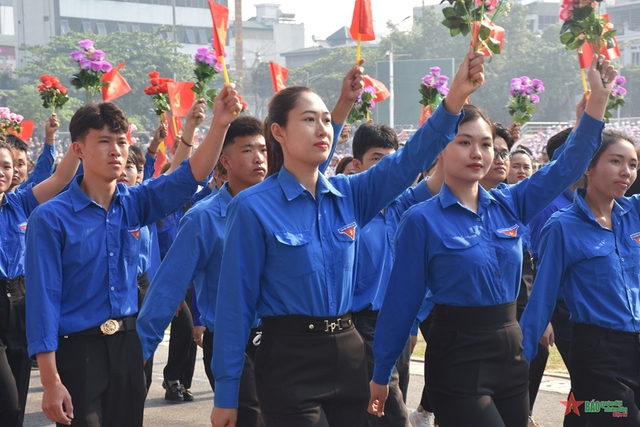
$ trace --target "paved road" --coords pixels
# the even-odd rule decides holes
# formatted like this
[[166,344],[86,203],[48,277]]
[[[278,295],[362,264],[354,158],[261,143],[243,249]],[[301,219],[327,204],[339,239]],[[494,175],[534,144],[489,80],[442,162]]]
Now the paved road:
[[[210,426],[209,418],[212,405],[213,394],[210,388],[204,371],[200,353],[196,367],[192,389],[195,396],[195,401],[186,403],[167,403],[164,399],[164,391],[161,386],[162,380],[162,370],[166,362],[168,345],[168,338],[159,347],[155,357],[153,382],[146,402],[145,417],[145,426],[152,427],[203,427]],[[545,376],[534,410],[534,416],[540,423],[542,427],[561,427],[562,423],[564,407],[559,401],[565,400],[569,387],[569,383],[566,379],[561,377]],[[25,427],[50,427],[55,425],[46,419],[40,409],[42,390],[38,371],[33,369],[29,398],[25,418]],[[409,407],[414,408],[418,406],[423,386],[423,367],[421,362],[412,362],[410,386],[407,401]]]

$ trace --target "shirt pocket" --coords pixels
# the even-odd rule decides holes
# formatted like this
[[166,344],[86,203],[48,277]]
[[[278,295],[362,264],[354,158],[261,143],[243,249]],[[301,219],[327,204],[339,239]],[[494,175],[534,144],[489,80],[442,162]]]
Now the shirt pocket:
[[518,235],[510,235],[494,230],[494,235],[498,238],[493,240],[495,244],[496,254],[499,261],[504,260],[512,264],[520,266],[522,265],[523,255],[522,236]]
[[352,273],[355,261],[355,253],[356,241],[359,235],[359,230],[355,223],[353,223],[348,226],[337,229],[334,229],[335,249],[332,250],[334,265],[341,268],[343,272],[351,274]]
[[123,228],[122,227],[121,232],[122,251],[125,263],[128,268],[134,266],[137,268],[139,262],[140,252],[140,235],[141,231],[139,226]]
[[274,233],[276,241],[276,247],[273,253],[275,265],[275,267],[288,276],[297,277],[307,275],[313,272],[313,263],[311,249],[312,233],[308,230],[306,231],[277,231]]
[[584,242],[580,249],[585,258],[574,266],[575,273],[580,277],[584,275],[591,275],[597,278],[596,282],[605,286],[609,286],[611,274],[615,274],[613,269],[617,270],[616,266],[617,262],[613,262],[610,258],[616,249],[615,243],[612,239],[608,239],[597,242]]

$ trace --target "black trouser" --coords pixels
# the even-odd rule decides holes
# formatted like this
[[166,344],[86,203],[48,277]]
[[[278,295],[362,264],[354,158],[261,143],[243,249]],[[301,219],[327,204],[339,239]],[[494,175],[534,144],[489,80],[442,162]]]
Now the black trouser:
[[[590,427],[633,426],[640,426],[640,333],[616,331],[593,325],[575,323],[574,327],[571,354],[572,383],[576,402],[585,401],[578,408],[581,417],[586,418]],[[601,401],[620,401],[627,410],[626,416],[619,417],[598,407]],[[595,408],[600,410],[597,412],[590,412]]]
[[2,420],[2,424],[11,427],[19,425],[17,420],[20,418],[21,410],[19,403],[18,393],[14,377],[6,356],[6,347],[0,339],[0,420]]
[[146,392],[144,379],[141,343],[135,330],[135,318],[126,318],[129,330],[108,336],[99,334],[79,333],[59,338],[59,345],[56,355],[57,368],[63,384],[71,394],[74,416],[71,426],[104,427],[141,427],[143,423],[144,400]]
[[349,314],[336,318],[319,318],[303,316],[281,316],[262,319],[263,329],[262,341],[256,353],[255,367],[257,392],[265,423],[268,427],[329,427],[350,427],[362,425],[365,420],[369,395],[365,353],[362,340],[352,323]]
[[[433,412],[431,405],[428,398],[427,387],[427,366],[425,360],[424,367],[424,385],[420,405],[425,410],[429,412]],[[423,337],[426,340],[428,336],[430,327],[432,323],[433,317],[432,313],[430,313],[425,320],[421,322],[419,327]],[[427,342],[427,349],[429,348],[429,344]]]
[[[245,349],[245,359],[239,387],[237,427],[263,427],[264,423],[258,401],[255,382],[255,378],[254,363],[256,350],[260,339],[259,334],[261,329],[257,328],[252,330]],[[215,381],[211,369],[211,364],[213,352],[213,333],[206,329],[203,338],[203,360],[206,374],[209,380],[212,389],[215,393]]]
[[[137,276],[138,290],[138,309],[140,310],[143,301],[147,294],[150,283],[147,273],[144,273]],[[147,393],[149,389],[152,382],[153,372],[153,356],[151,356],[146,362],[144,366],[145,381]]]
[[433,312],[433,323],[429,332],[426,358],[428,381],[427,385],[429,400],[441,427],[473,426],[478,427],[526,427],[529,411],[528,386],[528,365],[522,353],[522,334],[516,318],[516,304],[513,302],[496,306],[474,307],[435,306]]
[[[371,414],[367,414],[367,421],[362,425],[377,426],[408,426],[408,420],[407,409],[403,398],[403,394],[399,386],[399,374],[396,366],[394,367],[389,384],[389,394],[385,406],[385,417],[379,417]],[[369,310],[365,310],[353,314],[353,319],[355,326],[361,337],[364,343],[369,379],[372,378],[375,361],[374,362],[373,347],[374,335],[378,312]]]
[[[571,377],[572,374],[570,363],[570,352],[573,333],[573,323],[569,320],[570,312],[564,300],[557,300],[552,317],[551,323],[554,329],[555,343],[558,350]],[[587,421],[585,417],[579,416],[572,411],[564,417],[563,427],[583,427],[587,425]],[[571,389],[567,397],[569,399],[573,390]]]
[[178,380],[188,390],[191,386],[194,372],[197,353],[197,346],[194,341],[193,336],[193,320],[190,308],[192,297],[192,287],[189,287],[185,301],[188,306],[183,306],[178,315],[172,318],[168,357],[163,373],[165,381],[174,381]]
[[3,400],[13,401],[12,394],[17,393],[19,409],[18,417],[13,424],[6,424],[10,426],[22,426],[23,422],[29,385],[31,368],[31,361],[28,355],[26,334],[25,297],[25,283],[24,276],[19,276],[13,279],[0,281],[0,328],[0,342],[6,346],[5,353],[6,359],[14,379],[14,389],[7,389],[0,391],[4,396]]
[[[530,415],[533,411],[533,408],[544,373],[549,356],[549,348],[539,343],[538,342],[536,355],[529,365],[529,391]],[[517,314],[517,320],[519,321],[524,311],[524,307],[518,305]]]

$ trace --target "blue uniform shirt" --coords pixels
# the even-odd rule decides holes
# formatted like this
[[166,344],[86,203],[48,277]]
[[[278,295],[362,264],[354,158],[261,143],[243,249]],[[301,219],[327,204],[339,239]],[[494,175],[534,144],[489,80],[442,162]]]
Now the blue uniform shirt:
[[33,194],[32,186],[28,186],[22,191],[17,193],[15,192],[5,193],[0,206],[0,280],[11,279],[24,274],[25,236],[27,225],[27,220],[32,211],[39,205]]
[[524,353],[528,360],[532,360],[537,350],[537,343],[551,317],[555,305],[558,288],[561,287],[567,305],[570,311],[570,320],[575,323],[584,323],[619,331],[640,332],[640,199],[636,196],[615,200],[612,212],[613,230],[600,226],[583,199],[584,190],[576,190],[573,205],[553,215],[541,232],[540,245],[540,255],[536,277],[529,302],[521,319]]
[[332,316],[348,312],[352,308],[355,243],[362,228],[414,181],[417,174],[430,166],[438,154],[455,136],[462,114],[450,115],[442,105],[416,133],[403,149],[380,160],[376,166],[362,173],[349,176],[340,175],[327,179],[319,173],[315,198],[283,167],[279,173],[237,195],[229,206],[216,312],[213,367],[216,380],[215,404],[219,407],[230,408],[237,407],[239,381],[244,361],[244,352],[250,328],[256,314],[261,318],[287,315]]
[[172,174],[129,188],[122,184],[118,184],[108,211],[91,200],[79,187],[80,177],[73,181],[69,190],[35,209],[31,216],[26,238],[27,297],[27,334],[30,356],[56,350],[59,336],[82,331],[100,325],[110,318],[122,318],[136,313],[138,304],[137,275],[140,248],[139,235],[141,227],[155,221],[183,205],[196,190],[196,182],[187,161]]
[[358,312],[367,309],[376,311],[381,308],[394,259],[394,250],[393,246],[397,225],[402,215],[410,206],[428,199],[432,196],[426,184],[426,180],[418,183],[415,187],[409,189],[387,207],[384,214],[380,212],[367,224],[363,228],[357,243],[356,267],[354,281],[353,312]]
[[528,226],[530,232],[530,236],[532,256],[534,260],[538,260],[538,249],[541,230],[553,213],[565,208],[571,204],[573,200],[573,193],[567,189],[561,194],[550,204],[531,220]]
[[222,255],[227,208],[232,198],[225,183],[215,197],[208,198],[197,204],[187,212],[180,222],[180,227],[174,242],[160,266],[147,294],[137,321],[137,327],[143,350],[143,356],[146,361],[151,358],[157,346],[164,336],[164,331],[170,322],[178,303],[183,300],[190,282],[194,283],[202,324],[213,331],[215,319],[214,313]]
[[523,254],[522,237],[523,227],[564,189],[575,182],[583,173],[600,144],[603,122],[595,120],[584,114],[578,128],[568,139],[565,150],[556,162],[515,185],[500,187],[487,192],[479,185],[478,210],[474,212],[461,204],[445,184],[438,195],[409,209],[402,218],[396,237],[396,258],[382,309],[378,318],[373,349],[376,362],[372,379],[379,384],[387,384],[396,361],[406,343],[406,335],[403,331],[409,332],[426,295],[432,304],[455,306],[491,306],[515,301],[519,289]]

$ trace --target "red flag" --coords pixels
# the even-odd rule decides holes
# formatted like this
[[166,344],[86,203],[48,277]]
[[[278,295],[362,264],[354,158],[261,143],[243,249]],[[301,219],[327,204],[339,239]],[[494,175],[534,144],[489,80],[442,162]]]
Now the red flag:
[[182,117],[186,117],[194,101],[195,93],[191,89],[195,84],[191,82],[167,82],[168,95],[172,116]]
[[167,126],[168,124],[167,132],[167,136],[164,141],[165,145],[170,151],[173,155],[175,152],[175,142],[180,136],[180,132],[182,129],[182,122],[180,118],[173,115],[167,115]]
[[16,131],[12,128],[10,133],[16,136],[22,140],[26,142],[30,138],[32,137],[34,130],[34,120],[23,120],[21,123],[21,129],[20,133],[14,132]]
[[125,64],[125,62],[120,63],[117,67],[113,67],[111,71],[103,74],[102,79],[102,83],[108,82],[108,86],[102,88],[102,97],[105,102],[113,100],[131,91],[131,88],[119,71]]
[[162,166],[167,162],[166,151],[166,147],[164,141],[159,144],[157,151],[156,159],[154,165],[154,172],[153,176],[156,177],[160,176]]
[[272,82],[275,94],[281,90],[286,88],[286,82],[288,75],[289,71],[288,69],[277,64],[271,61],[269,64]]
[[358,40],[359,33],[361,41],[370,41],[375,40],[375,36],[373,24],[372,13],[371,0],[356,0],[353,15],[353,17],[350,29],[350,34],[354,40]]
[[225,46],[227,33],[229,9],[213,0],[208,0],[213,22],[213,28],[214,48],[218,57],[223,56],[225,51]]
[[390,92],[383,83],[367,75],[363,75],[363,78],[365,87],[370,86],[374,87],[376,91],[375,96],[373,100],[377,103],[386,99],[390,96]]

